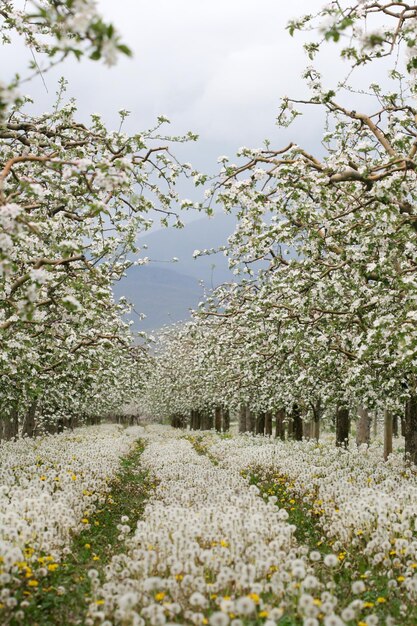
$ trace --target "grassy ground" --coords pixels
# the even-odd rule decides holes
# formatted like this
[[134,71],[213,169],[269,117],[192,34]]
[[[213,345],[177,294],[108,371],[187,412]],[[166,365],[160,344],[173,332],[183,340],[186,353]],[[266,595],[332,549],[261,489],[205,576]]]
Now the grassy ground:
[[[367,590],[359,596],[365,603],[370,614],[376,614],[380,619],[380,623],[384,624],[387,616],[391,616],[397,626],[417,626],[417,607],[410,604],[406,596],[401,591],[401,587],[394,590],[388,587],[388,578],[380,569],[363,556],[357,548],[351,549],[347,545],[341,550],[336,553],[339,560],[339,565],[336,570],[335,579],[337,585],[336,594],[340,599],[352,600],[352,582],[363,579]],[[290,479],[286,476],[279,473],[260,471],[253,467],[252,471],[244,472],[243,476],[249,476],[250,484],[256,484],[260,490],[262,495],[277,496],[277,506],[286,510],[289,516],[287,521],[296,527],[295,536],[300,544],[307,545],[311,550],[318,551],[323,559],[326,554],[335,554],[332,541],[327,540],[320,525],[320,520],[322,513],[320,500],[315,500],[312,505],[304,501],[294,490]],[[322,560],[315,566],[319,570],[322,566]],[[361,621],[359,626],[366,626],[366,621]],[[354,621],[355,626],[359,622]]]
[[90,569],[96,569],[102,579],[104,568],[114,554],[123,552],[123,539],[119,538],[120,532],[118,528],[122,516],[127,515],[132,532],[136,527],[137,520],[141,517],[151,485],[147,474],[138,467],[144,447],[143,441],[138,441],[128,456],[122,459],[119,473],[111,485],[111,490],[105,502],[89,521],[89,528],[74,537],[70,554],[41,580],[38,587],[21,592],[25,597],[27,606],[20,618],[15,615],[10,622],[11,626],[66,626],[84,623],[84,616],[90,601],[91,584],[88,575]]
[[[336,585],[335,594],[342,600],[341,604],[348,604],[352,599],[352,583],[357,580],[364,580],[367,591],[359,596],[365,602],[368,613],[378,615],[380,624],[385,624],[387,616],[391,616],[396,626],[417,626],[417,607],[411,605],[406,596],[402,594],[400,587],[394,590],[388,588],[388,578],[356,549],[345,547],[336,553],[340,563],[336,570],[335,579]],[[245,477],[249,477],[250,484],[256,484],[262,497],[277,496],[277,506],[286,510],[289,516],[287,521],[296,527],[295,536],[299,544],[308,546],[309,550],[320,552],[321,560],[314,566],[320,578],[320,569],[324,568],[323,559],[328,554],[335,554],[333,543],[325,537],[319,521],[323,512],[320,500],[315,500],[313,505],[304,501],[296,492],[290,479],[283,474],[254,467],[241,473]],[[208,442],[200,435],[194,434],[186,437],[192,444],[198,453],[206,455],[217,465],[218,461],[210,454]],[[295,626],[303,622],[285,615],[279,622],[279,626]],[[354,620],[348,625],[367,626],[367,622]]]

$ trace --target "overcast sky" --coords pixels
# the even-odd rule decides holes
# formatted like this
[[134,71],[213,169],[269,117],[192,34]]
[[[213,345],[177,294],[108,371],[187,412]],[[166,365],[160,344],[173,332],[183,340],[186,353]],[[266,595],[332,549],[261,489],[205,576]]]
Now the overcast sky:
[[[294,140],[315,154],[322,152],[320,141],[323,131],[323,115],[313,106],[288,129],[281,129],[274,125],[282,96],[303,97],[308,93],[300,74],[309,63],[302,46],[307,37],[298,33],[291,38],[286,28],[289,19],[320,10],[325,0],[111,0],[98,0],[97,4],[105,20],[115,25],[124,41],[133,51],[133,58],[122,57],[114,68],[109,68],[98,62],[69,60],[44,76],[48,90],[47,94],[40,76],[24,86],[26,92],[35,98],[35,111],[51,111],[59,78],[63,75],[68,81],[68,97],[76,97],[81,121],[88,122],[90,113],[101,113],[111,129],[119,126],[118,110],[126,109],[132,112],[125,128],[130,132],[137,132],[153,126],[158,115],[163,114],[173,121],[169,130],[173,134],[182,134],[190,130],[201,136],[197,143],[175,147],[175,153],[184,161],[190,162],[201,171],[214,174],[218,171],[217,156],[226,154],[233,158],[240,146],[261,147],[264,139],[269,138],[273,147],[279,148]],[[31,55],[16,40],[13,46],[0,46],[1,79],[9,80],[17,70],[23,76]],[[348,70],[339,59],[334,43],[324,47],[318,62],[328,88],[333,87]],[[201,199],[201,188],[194,190],[181,185],[179,189],[181,196]],[[177,257],[183,257],[184,239],[172,228],[171,237],[178,242]],[[189,212],[183,221],[199,218],[199,214]]]
[[[140,130],[152,125],[157,115],[164,114],[172,119],[172,132],[194,131],[201,136],[198,145],[180,151],[185,158],[203,169],[214,171],[217,155],[232,154],[242,145],[259,146],[265,138],[271,138],[276,145],[286,142],[286,132],[277,130],[275,122],[280,97],[289,94],[302,94],[304,89],[300,74],[308,62],[302,50],[302,37],[291,38],[285,28],[289,19],[317,9],[323,4],[322,0],[206,0],[155,0],[148,2],[141,0],[99,0],[98,5],[106,20],[113,22],[134,54],[133,59],[123,58],[113,69],[88,60],[67,62],[45,76],[49,94],[47,94],[40,78],[26,86],[28,93],[34,95],[39,109],[50,109],[59,76],[63,73],[69,82],[68,94],[76,97],[81,115],[86,120],[91,112],[101,112],[111,126],[117,125],[115,112],[124,107],[132,112],[129,129]],[[15,70],[22,70],[30,54],[14,46],[1,49],[0,58],[3,78],[6,67],[10,77]],[[302,137],[305,143],[311,144],[321,134],[314,124],[300,122],[290,135]]]

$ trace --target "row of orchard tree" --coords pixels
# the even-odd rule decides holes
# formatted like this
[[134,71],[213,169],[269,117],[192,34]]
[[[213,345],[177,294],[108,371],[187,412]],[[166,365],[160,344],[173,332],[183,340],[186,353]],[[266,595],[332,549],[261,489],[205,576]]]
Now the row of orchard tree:
[[9,439],[19,434],[31,436],[46,430],[52,432],[82,421],[96,422],[104,414],[122,414],[121,407],[134,399],[142,388],[148,366],[146,338],[133,336],[125,317],[128,307],[125,302],[114,302],[112,286],[122,275],[138,251],[136,245],[137,234],[150,226],[155,209],[166,223],[171,215],[176,218],[171,206],[177,199],[174,187],[177,177],[190,173],[190,165],[183,166],[170,155],[170,139],[161,135],[160,127],[167,121],[161,116],[153,129],[130,135],[123,130],[127,111],[120,111],[120,125],[118,131],[109,131],[98,115],[92,115],[89,126],[79,122],[74,101],[65,99],[65,80],[61,81],[53,112],[31,115],[31,101],[20,92],[30,75],[43,74],[67,57],[101,59],[110,66],[120,54],[130,54],[112,25],[104,23],[91,0],[65,0],[38,3],[34,0],[20,8],[11,2],[1,2],[0,33],[3,45],[13,47],[19,37],[36,58],[27,73],[0,84],[0,438]]
[[[188,415],[207,406],[248,407],[255,414],[289,415],[296,438],[303,435],[303,422],[313,423],[316,437],[319,422],[334,420],[338,444],[347,440],[352,416],[361,415],[358,426],[363,441],[368,440],[370,411],[385,415],[388,453],[390,434],[400,418],[403,422],[406,453],[417,463],[417,111],[415,103],[417,88],[417,7],[416,3],[363,0],[357,3],[331,2],[315,17],[307,16],[289,24],[290,33],[305,29],[319,34],[304,47],[312,62],[304,75],[310,94],[302,99],[284,98],[277,121],[286,127],[305,109],[322,109],[327,117],[319,153],[315,154],[294,142],[275,150],[267,143],[263,149],[241,148],[239,164],[233,164],[224,156],[222,170],[209,193],[229,212],[237,212],[237,226],[225,251],[238,279],[210,292],[191,323],[162,332],[152,377],[147,386],[144,402],[157,415]],[[342,58],[349,63],[349,76],[329,85],[319,73],[320,52],[327,41],[334,41]]]

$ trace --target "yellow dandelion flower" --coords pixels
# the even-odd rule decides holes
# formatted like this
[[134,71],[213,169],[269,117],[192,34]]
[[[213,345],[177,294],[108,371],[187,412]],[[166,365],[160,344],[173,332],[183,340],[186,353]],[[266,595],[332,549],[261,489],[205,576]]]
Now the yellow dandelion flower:
[[[247,596],[251,599],[257,604],[259,603],[260,599],[259,595],[255,593],[252,593]],[[226,598],[229,599],[231,598]]]

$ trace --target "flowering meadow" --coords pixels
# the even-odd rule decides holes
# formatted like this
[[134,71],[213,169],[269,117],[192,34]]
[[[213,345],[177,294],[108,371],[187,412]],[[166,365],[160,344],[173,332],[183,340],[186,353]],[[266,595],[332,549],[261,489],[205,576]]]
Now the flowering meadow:
[[[3,63],[0,81],[0,626],[201,626],[417,626],[417,30],[417,0],[332,0],[287,24],[288,35],[301,34],[307,63],[296,97],[282,95],[276,118],[281,144],[239,148],[236,157],[220,156],[214,171],[203,173],[178,158],[198,136],[190,130],[167,136],[165,114],[143,130],[127,109],[119,109],[115,131],[98,112],[84,120],[62,77],[48,113],[24,93],[32,78],[41,78],[69,58],[110,64],[133,53],[116,27],[101,16],[97,0],[0,0],[0,45],[12,48],[10,58],[20,59],[14,44],[19,39],[31,53],[19,71]],[[113,289],[132,267],[152,262],[140,235],[157,226],[182,228],[185,209],[213,215],[216,206],[235,217],[235,230],[219,249],[195,250],[194,257],[224,252],[232,280],[216,286],[213,281],[189,319],[149,335],[132,327],[144,316]],[[305,111],[313,111],[314,146],[302,132],[291,134]],[[321,50],[337,43],[335,72],[322,76]],[[235,75],[245,77],[244,94],[253,78],[243,65]],[[191,184],[191,200],[180,198],[179,188]],[[377,437],[383,423],[383,447]],[[121,94],[109,87],[108,98]]]
[[[105,580],[100,582],[97,570],[89,572],[94,584],[94,597],[86,624],[118,625],[207,624],[218,626],[250,624],[319,626],[415,624],[417,589],[417,544],[415,536],[417,479],[397,454],[384,466],[375,448],[336,450],[328,444],[278,442],[265,438],[245,435],[225,438],[210,432],[197,437],[161,427],[149,427],[144,436],[148,442],[140,462],[150,471],[156,485],[136,529],[128,540],[123,553],[115,555],[106,569]],[[317,529],[302,541],[297,538],[300,515]],[[292,521],[297,508],[299,518]]]
[[[10,610],[19,617],[19,611],[33,591],[42,585],[44,577],[60,569],[62,561],[71,550],[72,537],[90,525],[90,517],[105,500],[110,488],[109,484],[117,472],[121,456],[126,454],[138,434],[138,428],[124,430],[115,426],[103,426],[78,429],[72,433],[2,443],[0,450],[0,612],[7,615]],[[58,592],[66,593],[64,588]]]

